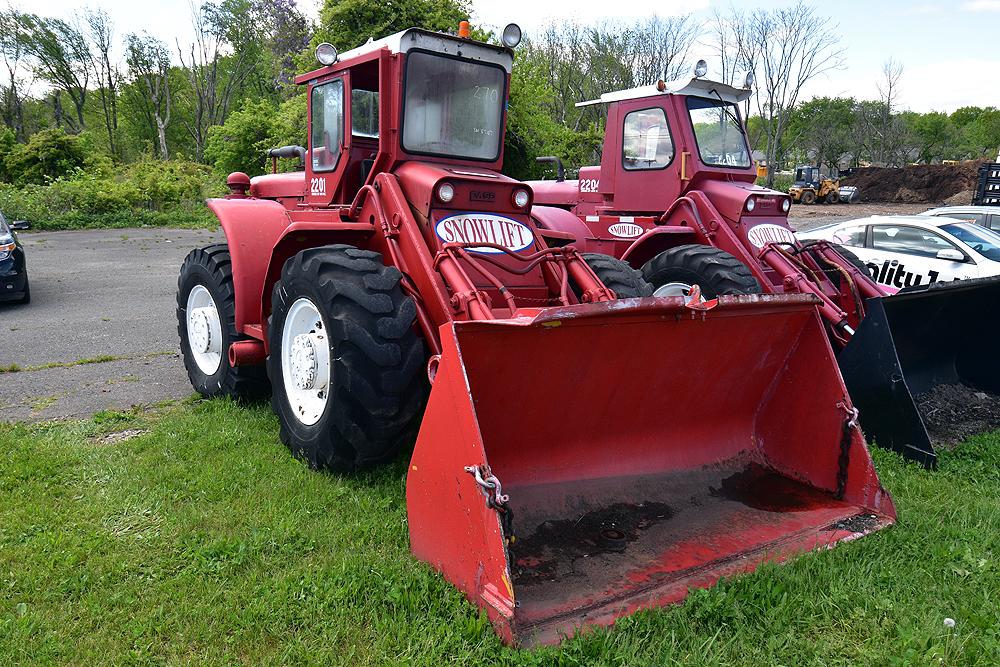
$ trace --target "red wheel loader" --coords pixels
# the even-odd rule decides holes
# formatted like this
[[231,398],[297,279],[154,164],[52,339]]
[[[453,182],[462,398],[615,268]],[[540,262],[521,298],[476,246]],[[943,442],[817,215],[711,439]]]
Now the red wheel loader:
[[208,201],[225,231],[226,243],[191,252],[180,271],[177,312],[183,357],[194,387],[203,395],[242,397],[270,391],[283,442],[312,466],[345,473],[390,460],[415,440],[407,477],[407,511],[412,550],[484,609],[505,642],[554,641],[584,625],[609,622],[633,610],[682,600],[688,590],[773,559],[854,538],[894,522],[894,504],[881,488],[812,295],[655,298],[637,271],[610,256],[581,254],[564,234],[539,222],[565,211],[532,208],[531,188],[500,174],[511,49],[414,28],[340,55],[324,44],[317,51],[322,67],[297,79],[308,88],[308,146],[276,149],[271,156],[301,158],[305,171],[249,178],[237,172],[229,177],[230,196]]
[[919,407],[939,389],[1000,394],[1000,355],[986,355],[966,341],[975,340],[976,332],[996,330],[999,324],[1000,280],[990,279],[909,287],[893,297],[872,279],[863,263],[849,251],[826,242],[798,243],[786,219],[792,203],[788,195],[758,186],[738,105],[751,95],[750,87],[738,88],[705,79],[697,69],[693,78],[610,93],[580,105],[606,105],[607,120],[601,165],[580,168],[578,180],[566,180],[558,158],[538,158],[558,163],[558,179],[532,182],[536,209],[558,209],[543,219],[550,229],[571,234],[582,251],[610,254],[641,270],[658,295],[684,294],[696,283],[707,298],[727,294],[808,294],[816,297],[843,375],[869,438],[931,468],[937,459]]

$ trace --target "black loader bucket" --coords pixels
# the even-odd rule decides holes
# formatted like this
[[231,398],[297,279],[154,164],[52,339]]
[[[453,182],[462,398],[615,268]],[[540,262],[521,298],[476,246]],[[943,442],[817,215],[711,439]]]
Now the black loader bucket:
[[838,360],[845,383],[860,414],[861,425],[870,442],[894,450],[931,468],[936,462],[935,446],[955,444],[975,433],[1000,428],[1000,351],[993,340],[1000,327],[1000,278],[988,278],[939,283],[908,289],[892,296],[867,300],[868,313],[849,344],[839,353]]

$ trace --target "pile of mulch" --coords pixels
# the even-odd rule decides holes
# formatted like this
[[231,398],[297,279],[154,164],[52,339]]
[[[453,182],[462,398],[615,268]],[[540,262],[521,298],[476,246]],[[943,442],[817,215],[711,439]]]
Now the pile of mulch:
[[970,204],[977,182],[979,168],[983,161],[966,161],[956,165],[913,165],[900,168],[872,167],[862,168],[850,176],[841,179],[841,184],[858,187],[861,202],[925,203],[930,204]]
[[963,384],[939,384],[929,391],[915,397],[916,403],[932,443],[936,447],[949,447],[961,443],[973,435],[994,430],[1000,429],[1000,396],[978,390]]

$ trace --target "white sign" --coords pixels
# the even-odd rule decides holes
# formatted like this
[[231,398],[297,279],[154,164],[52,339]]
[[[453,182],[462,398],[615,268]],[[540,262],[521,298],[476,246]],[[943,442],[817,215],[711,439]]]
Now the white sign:
[[748,239],[755,247],[760,248],[764,247],[767,243],[794,243],[796,239],[793,233],[788,229],[779,225],[771,224],[760,224],[749,229],[747,233]]
[[[529,247],[535,242],[532,231],[525,225],[515,220],[497,215],[477,213],[463,213],[444,218],[436,224],[435,231],[439,238],[445,243],[488,243],[498,245],[513,251],[519,251]],[[503,252],[496,248],[484,247],[480,248],[467,248],[471,251],[492,254]]]
[[635,238],[641,235],[644,231],[642,227],[638,225],[630,223],[617,223],[609,226],[609,232],[614,236],[621,238]]

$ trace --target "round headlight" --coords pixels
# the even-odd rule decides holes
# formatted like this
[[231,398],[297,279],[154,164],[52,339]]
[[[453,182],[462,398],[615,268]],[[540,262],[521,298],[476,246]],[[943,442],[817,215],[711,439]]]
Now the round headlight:
[[781,206],[782,212],[786,213],[790,210],[791,204],[791,198],[783,198]]
[[334,64],[337,60],[338,53],[336,49],[332,44],[324,42],[317,46],[315,54],[318,61],[322,64],[328,66]]
[[450,183],[442,183],[437,190],[437,196],[440,201],[444,203],[448,203],[452,201],[455,193],[454,188]]
[[516,207],[520,208],[524,208],[528,205],[529,201],[529,194],[527,190],[522,189],[518,189],[514,191],[513,198],[513,202]]
[[708,69],[706,60],[701,59],[697,61],[694,69],[694,73],[695,77],[699,78],[704,77],[707,73]]
[[753,71],[747,71],[744,76],[743,87],[746,89],[751,89],[755,81],[755,76]]
[[747,212],[751,212],[755,209],[756,203],[755,197],[751,196],[745,201],[745,209]]
[[521,42],[522,36],[522,32],[519,26],[513,22],[504,27],[502,34],[502,43],[509,48],[515,48]]

